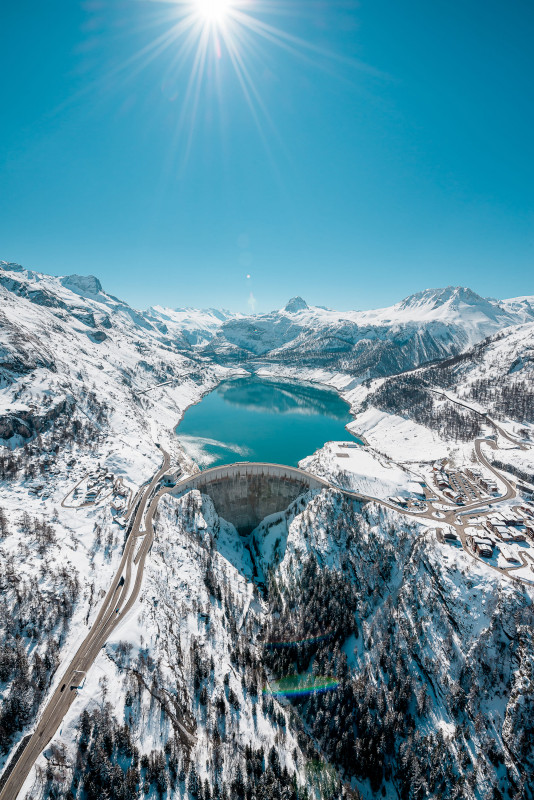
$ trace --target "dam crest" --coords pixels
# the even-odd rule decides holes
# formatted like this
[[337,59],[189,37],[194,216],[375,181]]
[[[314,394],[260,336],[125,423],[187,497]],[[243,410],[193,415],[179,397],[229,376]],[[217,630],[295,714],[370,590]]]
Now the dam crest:
[[301,495],[310,490],[321,490],[325,488],[332,488],[328,482],[297,468],[275,464],[252,462],[240,462],[235,464],[220,466],[202,471],[176,484],[171,493],[174,496],[179,496],[188,491],[196,489],[210,497],[219,516],[233,524],[240,535],[248,535],[265,517],[284,510]]

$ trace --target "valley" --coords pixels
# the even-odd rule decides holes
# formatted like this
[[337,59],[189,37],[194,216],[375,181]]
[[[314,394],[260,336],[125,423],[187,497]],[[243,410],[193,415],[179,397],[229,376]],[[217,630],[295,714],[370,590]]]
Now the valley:
[[[534,757],[531,740],[534,571],[532,525],[534,421],[522,387],[531,387],[534,317],[529,301],[487,301],[462,288],[424,292],[384,311],[343,313],[310,308],[298,297],[280,311],[247,319],[213,312],[136,311],[105,293],[96,278],[53,278],[4,264],[0,272],[2,297],[0,386],[2,447],[0,453],[1,558],[6,648],[0,653],[0,729],[4,767],[21,740],[27,742],[1,789],[0,798],[100,797],[106,785],[116,797],[311,797],[531,798]],[[234,463],[238,478],[265,459],[221,445],[244,446],[250,429],[265,429],[259,408],[264,398],[271,411],[288,413],[287,424],[268,444],[288,458],[268,459],[295,469],[305,483],[241,536],[210,494],[207,466]],[[184,428],[185,435],[207,439],[202,453],[180,442],[181,425],[217,390],[238,411],[226,428]],[[265,691],[276,682],[304,672],[329,678],[328,688],[299,699]],[[320,424],[313,440],[292,431],[291,409],[330,416],[333,428]],[[66,613],[65,578],[51,576],[56,564],[79,583]],[[32,621],[54,602],[59,612],[40,630]],[[24,683],[40,688],[20,707],[14,699]],[[51,640],[58,652],[45,673],[40,663]],[[229,437],[248,405],[251,416],[236,440]],[[263,380],[276,392],[276,401],[260,391]],[[336,391],[326,401],[321,385]]]

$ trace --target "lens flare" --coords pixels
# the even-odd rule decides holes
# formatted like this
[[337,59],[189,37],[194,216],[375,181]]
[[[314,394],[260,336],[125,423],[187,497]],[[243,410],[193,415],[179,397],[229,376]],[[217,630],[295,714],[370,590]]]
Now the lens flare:
[[269,684],[263,691],[263,695],[293,697],[302,697],[314,694],[323,693],[337,689],[340,683],[335,677],[315,676],[308,674],[302,675],[288,676]]

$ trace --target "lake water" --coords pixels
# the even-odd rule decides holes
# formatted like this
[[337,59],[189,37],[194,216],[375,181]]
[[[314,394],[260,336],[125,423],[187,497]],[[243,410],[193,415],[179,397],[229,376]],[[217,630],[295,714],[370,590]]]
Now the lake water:
[[254,377],[244,377],[223,382],[197,404],[188,409],[176,430],[179,439],[188,454],[203,468],[243,461],[257,461],[297,466],[298,462],[331,440],[363,443],[348,432],[345,427],[352,419],[348,404],[333,390],[305,383],[281,381]]

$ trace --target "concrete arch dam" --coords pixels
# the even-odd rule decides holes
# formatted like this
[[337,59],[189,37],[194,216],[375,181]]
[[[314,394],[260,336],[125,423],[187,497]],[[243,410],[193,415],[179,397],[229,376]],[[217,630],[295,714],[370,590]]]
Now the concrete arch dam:
[[330,483],[300,469],[276,464],[243,462],[205,470],[177,483],[171,493],[176,497],[194,488],[210,497],[219,516],[232,523],[241,535],[248,535],[265,517],[284,510],[302,494],[311,489],[333,488]]

